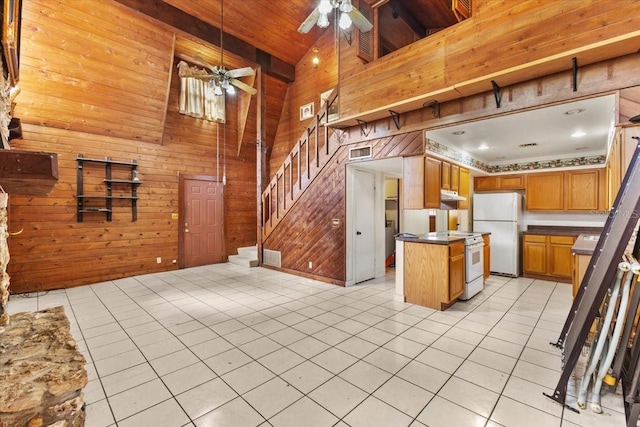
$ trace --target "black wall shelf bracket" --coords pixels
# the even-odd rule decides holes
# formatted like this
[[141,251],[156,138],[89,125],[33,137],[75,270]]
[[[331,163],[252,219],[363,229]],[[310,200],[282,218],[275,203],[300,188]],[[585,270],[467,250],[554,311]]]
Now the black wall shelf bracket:
[[437,100],[433,100],[431,101],[425,102],[423,105],[424,108],[431,108],[433,111],[433,117],[436,118],[440,118],[440,104]]
[[491,80],[494,96],[496,104],[496,108],[500,108],[501,106],[501,89],[499,85],[493,80]]
[[357,122],[360,127],[361,135],[367,137],[368,137],[371,131],[371,127],[370,129],[369,126],[368,122],[358,119],[356,119]]
[[400,122],[400,113],[397,112],[392,110],[389,110],[389,112],[398,131],[401,127]]
[[578,77],[578,67],[577,58],[573,56],[572,61],[572,80],[573,92],[577,92],[578,88],[577,75]]

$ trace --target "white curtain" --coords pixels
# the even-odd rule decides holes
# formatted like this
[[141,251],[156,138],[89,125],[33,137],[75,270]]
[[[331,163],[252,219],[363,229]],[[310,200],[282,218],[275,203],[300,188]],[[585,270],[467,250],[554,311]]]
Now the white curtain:
[[192,77],[194,74],[201,75],[207,72],[196,67],[191,67],[182,60],[178,65],[180,81],[179,113],[211,121],[216,121],[221,123],[225,123],[225,95],[214,95],[213,88],[207,81]]

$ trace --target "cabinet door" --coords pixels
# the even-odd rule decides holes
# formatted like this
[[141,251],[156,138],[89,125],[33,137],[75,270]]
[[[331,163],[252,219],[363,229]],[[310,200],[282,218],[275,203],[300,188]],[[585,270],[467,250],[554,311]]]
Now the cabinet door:
[[595,169],[585,170],[566,172],[565,176],[566,192],[566,210],[597,210],[599,206],[599,170]]
[[469,209],[470,187],[470,171],[464,168],[460,168],[459,171],[459,190],[458,188],[459,195],[467,199],[467,200],[458,202],[458,209]]
[[497,190],[500,188],[499,181],[499,177],[495,176],[488,176],[484,177],[474,177],[474,191],[488,191]]
[[563,210],[564,206],[563,200],[564,190],[564,172],[553,172],[551,173],[536,173],[528,175],[526,186],[526,204],[527,210]]
[[461,254],[450,257],[449,264],[449,301],[454,300],[464,293],[464,254]]
[[547,251],[546,236],[531,236],[534,237],[542,237],[542,241],[527,241],[527,237],[526,235],[523,244],[523,269],[525,274],[535,274],[542,275],[547,274]]
[[499,185],[500,189],[525,189],[525,175],[505,175],[500,177]]
[[450,189],[453,191],[459,191],[460,167],[456,165],[451,165],[450,178]]
[[439,209],[441,205],[441,168],[442,162],[439,160],[434,158],[426,157],[425,162],[424,187],[424,208],[435,209]]
[[441,188],[447,190],[451,190],[451,164],[447,162],[443,161],[441,163]]
[[483,278],[486,280],[490,275],[490,236],[486,235],[483,235],[484,246],[483,259],[484,263],[483,274]]
[[573,257],[571,252],[571,248],[574,242],[574,238],[570,236],[548,236],[549,241],[548,252],[548,269],[547,274],[568,279],[572,279],[572,269]]
[[402,202],[404,209],[424,209],[424,175],[425,177],[424,165],[425,165],[423,156],[403,157],[403,171],[402,194]]

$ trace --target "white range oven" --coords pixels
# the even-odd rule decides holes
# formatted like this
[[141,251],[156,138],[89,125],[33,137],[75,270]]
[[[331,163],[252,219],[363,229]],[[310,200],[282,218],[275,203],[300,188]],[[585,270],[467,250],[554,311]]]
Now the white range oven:
[[471,234],[465,238],[465,251],[464,255],[465,273],[465,283],[464,292],[460,299],[467,300],[474,296],[484,288],[484,242],[481,234]]

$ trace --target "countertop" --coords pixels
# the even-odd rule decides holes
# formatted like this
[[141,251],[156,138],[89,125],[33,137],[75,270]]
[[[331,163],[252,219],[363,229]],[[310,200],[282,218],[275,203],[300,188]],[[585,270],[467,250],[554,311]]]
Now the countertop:
[[582,234],[595,235],[599,236],[602,230],[602,227],[584,227],[562,226],[540,226],[530,225],[522,234],[537,235],[553,235],[574,236],[578,236]]
[[[439,244],[446,245],[457,242],[463,242],[466,236],[461,236],[453,234],[451,235],[445,236],[441,233],[435,232],[431,232],[433,233],[422,234],[415,237],[412,237],[400,235],[396,236],[396,240],[407,242],[425,243],[432,244]],[[475,234],[490,235],[490,233],[484,232],[479,232]]]
[[594,251],[598,241],[600,234],[580,234],[571,249],[573,254],[584,255],[592,255]]

